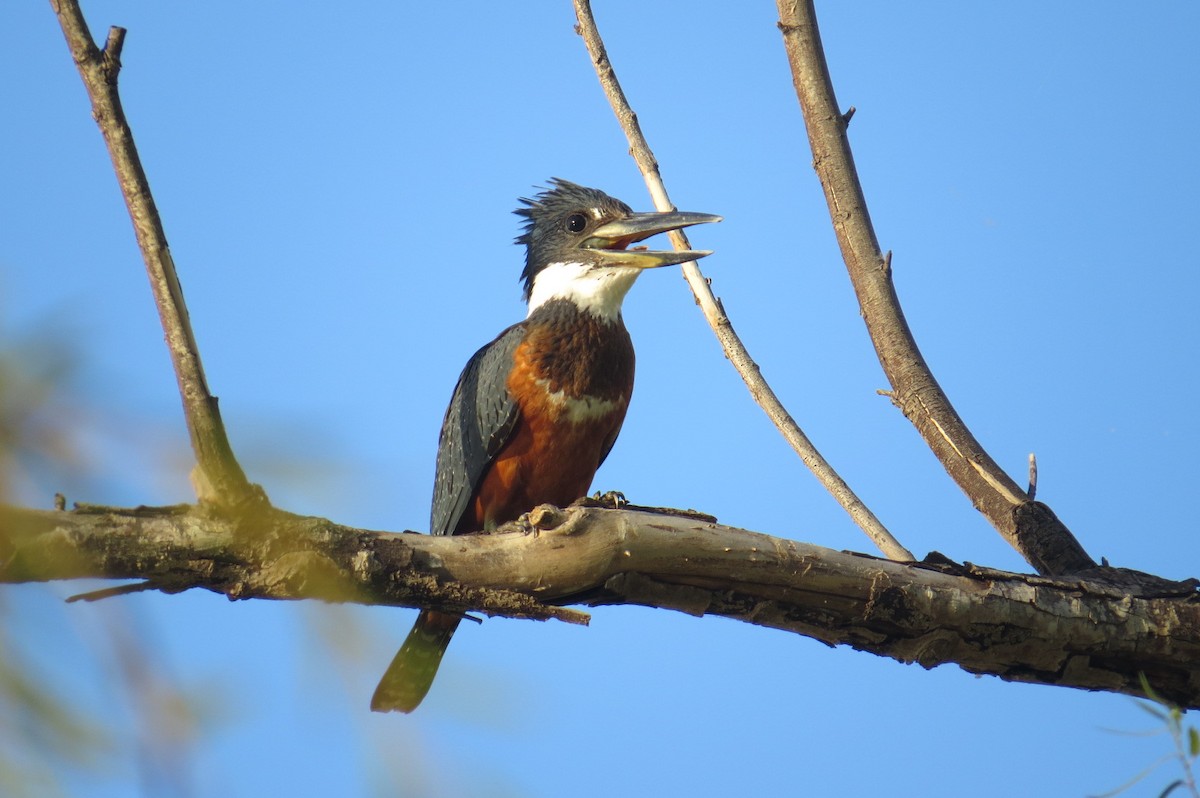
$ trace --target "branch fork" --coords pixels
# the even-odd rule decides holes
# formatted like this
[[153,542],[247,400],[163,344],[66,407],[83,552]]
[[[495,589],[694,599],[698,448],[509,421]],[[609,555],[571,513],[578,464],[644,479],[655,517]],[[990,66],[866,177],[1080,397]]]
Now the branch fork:
[[267,498],[260,487],[249,482],[235,457],[220,416],[216,398],[210,393],[179,281],[161,221],[122,106],[117,85],[126,31],[121,27],[111,27],[103,51],[97,49],[77,0],[50,0],[91,101],[93,115],[105,140],[143,257],[177,379],[198,473],[193,481],[200,499],[236,511],[265,504]]

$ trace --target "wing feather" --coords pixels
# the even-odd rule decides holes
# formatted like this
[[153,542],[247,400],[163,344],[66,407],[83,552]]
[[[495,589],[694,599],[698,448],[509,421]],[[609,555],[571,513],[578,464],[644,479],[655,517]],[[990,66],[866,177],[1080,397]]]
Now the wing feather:
[[460,375],[444,418],[439,441],[431,517],[431,533],[437,535],[452,534],[467,511],[474,493],[491,462],[511,437],[516,427],[519,415],[517,402],[508,393],[506,382],[513,363],[514,352],[525,336],[524,324],[518,324],[509,328],[473,355]]

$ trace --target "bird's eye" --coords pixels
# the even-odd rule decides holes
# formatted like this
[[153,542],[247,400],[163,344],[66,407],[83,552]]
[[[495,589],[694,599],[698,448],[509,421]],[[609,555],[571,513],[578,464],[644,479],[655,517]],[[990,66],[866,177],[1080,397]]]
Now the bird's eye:
[[569,231],[573,233],[578,233],[583,231],[587,224],[587,218],[584,214],[576,213],[568,217],[566,224]]

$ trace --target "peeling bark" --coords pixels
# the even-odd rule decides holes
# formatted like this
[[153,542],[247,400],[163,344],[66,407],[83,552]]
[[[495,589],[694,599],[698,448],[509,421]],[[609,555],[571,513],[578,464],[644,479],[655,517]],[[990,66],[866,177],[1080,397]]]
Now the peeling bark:
[[240,598],[305,599],[432,608],[502,616],[587,622],[585,614],[556,605],[638,604],[700,615],[715,614],[929,667],[952,662],[969,671],[1017,681],[1140,694],[1139,673],[1161,694],[1187,708],[1200,707],[1200,600],[1195,581],[1179,583],[1112,569],[1067,579],[1018,574],[942,562],[900,563],[727,527],[704,517],[582,507],[537,509],[529,518],[535,530],[446,537],[356,529],[270,509],[236,521],[192,505],[164,508],[85,508],[70,512],[0,508],[0,582],[17,582],[90,577],[148,580],[152,588],[172,592],[198,587]]

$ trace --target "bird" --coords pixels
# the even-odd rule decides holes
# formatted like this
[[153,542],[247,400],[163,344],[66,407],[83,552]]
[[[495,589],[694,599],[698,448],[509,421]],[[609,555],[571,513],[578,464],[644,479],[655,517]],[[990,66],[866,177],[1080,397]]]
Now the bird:
[[[493,530],[542,504],[566,505],[587,494],[595,473],[612,449],[625,417],[634,384],[635,351],[621,315],[622,301],[642,271],[692,261],[711,254],[708,250],[654,251],[630,245],[662,232],[722,220],[718,215],[674,211],[635,213],[627,204],[600,191],[557,178],[532,198],[520,198],[524,229],[514,242],[526,248],[522,278],[528,316],[505,330],[470,357],[455,387],[440,430],[431,513],[431,535],[454,535]],[[445,651],[462,617],[426,608],[422,612],[379,683],[370,703],[373,711],[413,712],[429,691]]]

